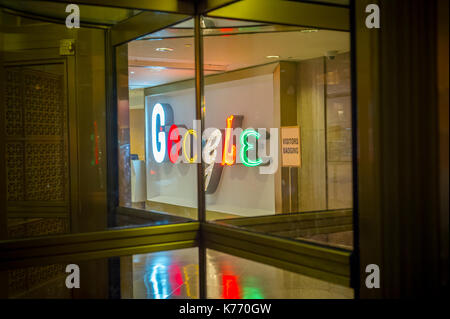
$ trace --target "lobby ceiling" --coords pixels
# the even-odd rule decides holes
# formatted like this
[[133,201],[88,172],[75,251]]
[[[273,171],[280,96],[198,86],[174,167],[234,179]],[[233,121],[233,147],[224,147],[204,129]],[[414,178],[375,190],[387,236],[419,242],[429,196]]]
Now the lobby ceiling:
[[[350,34],[346,32],[310,29],[298,27],[272,26],[246,22],[239,22],[221,19],[210,19],[206,23],[213,27],[204,29],[204,64],[205,74],[219,73],[277,61],[298,61],[325,56],[327,51],[349,52],[350,48]],[[193,31],[190,20],[181,24],[144,37],[128,44],[129,66],[129,84],[131,88],[149,87],[187,79],[194,77],[194,44]]]

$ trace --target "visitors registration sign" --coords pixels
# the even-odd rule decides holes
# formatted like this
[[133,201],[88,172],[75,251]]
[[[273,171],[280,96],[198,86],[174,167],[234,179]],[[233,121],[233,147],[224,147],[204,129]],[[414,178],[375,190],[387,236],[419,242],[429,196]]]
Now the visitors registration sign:
[[282,167],[301,167],[301,159],[300,136],[300,130],[299,126],[289,126],[285,127],[281,127],[281,147]]

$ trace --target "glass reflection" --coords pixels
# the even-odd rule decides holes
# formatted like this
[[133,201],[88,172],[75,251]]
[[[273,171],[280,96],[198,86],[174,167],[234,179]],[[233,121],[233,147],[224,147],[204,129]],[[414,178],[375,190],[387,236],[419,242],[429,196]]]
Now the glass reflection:
[[[166,299],[168,296],[168,274],[166,270],[167,268],[165,264],[167,259],[163,256],[160,256],[154,264],[147,268],[146,272],[144,275],[144,282],[146,286],[147,290],[147,297],[153,294],[155,299]],[[149,281],[151,284],[150,286]]]
[[241,299],[239,282],[238,281],[238,277],[234,275],[227,275],[223,274],[222,277],[222,287],[223,285],[222,298],[225,299]]
[[[187,299],[198,298],[198,254],[196,248],[187,249],[172,251],[168,251],[138,255],[134,255],[132,263],[133,293],[132,297],[140,299]],[[123,272],[121,276],[127,276]]]
[[[183,249],[127,256],[90,260],[81,262],[67,260],[60,264],[50,265],[37,265],[25,268],[12,269],[7,273],[0,273],[9,277],[7,281],[0,282],[0,292],[6,292],[6,298],[37,298],[100,299],[108,298],[137,299],[199,299],[199,279],[198,248]],[[288,299],[317,298],[345,299],[353,298],[353,289],[319,280],[264,264],[212,250],[207,249],[206,279],[207,283],[207,297],[214,299]],[[81,269],[80,288],[75,290],[67,290],[65,283],[66,278],[65,265],[76,262]],[[116,259],[121,264],[107,262]],[[111,282],[117,282],[121,287],[116,287]],[[117,289],[118,294],[110,294]]]
[[353,289],[347,287],[341,286],[287,271],[278,268],[208,249],[207,252],[207,292],[208,298],[219,299],[269,299],[273,298],[286,299],[307,299],[314,298],[349,299],[353,298]]
[[260,287],[261,285],[260,281],[259,281],[258,277],[249,276],[245,278],[244,277],[243,298],[244,299],[264,299],[264,295]]

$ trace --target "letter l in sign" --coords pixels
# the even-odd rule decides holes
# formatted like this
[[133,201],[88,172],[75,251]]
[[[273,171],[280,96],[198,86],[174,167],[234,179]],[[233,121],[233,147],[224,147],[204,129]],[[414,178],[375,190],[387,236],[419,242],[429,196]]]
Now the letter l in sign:
[[242,125],[243,116],[230,115],[227,119],[226,122],[224,145],[222,157],[222,166],[226,165],[231,166],[235,164],[236,160],[236,146],[233,139],[233,128],[241,127]]

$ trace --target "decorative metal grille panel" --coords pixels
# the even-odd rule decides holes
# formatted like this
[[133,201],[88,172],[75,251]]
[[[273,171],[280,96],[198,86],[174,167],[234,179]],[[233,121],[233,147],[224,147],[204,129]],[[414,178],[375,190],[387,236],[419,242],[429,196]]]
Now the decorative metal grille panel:
[[25,219],[11,218],[8,221],[8,238],[13,239],[23,238],[48,235],[63,234],[68,232],[69,228],[69,224],[67,219],[63,218],[29,218]]
[[7,68],[6,71],[5,104],[5,130],[6,136],[23,136],[23,120],[22,97],[22,73],[14,68]]
[[30,136],[61,136],[64,123],[64,110],[62,100],[62,77],[48,73],[31,70],[26,70],[22,72],[24,76],[23,97],[23,108],[25,116],[24,121],[25,135]]
[[64,200],[64,151],[62,142],[50,143],[26,143],[25,148],[25,172],[26,194],[26,200],[47,201]]
[[7,142],[6,145],[6,158],[5,165],[6,163],[7,189],[7,201],[20,201],[24,200],[24,156],[24,146],[23,142]]
[[54,264],[55,265],[36,266],[25,268],[14,269],[9,271],[9,289],[8,293],[10,297],[17,297],[23,294],[28,293],[34,289],[50,280],[55,279],[64,275],[64,265]]
[[67,154],[65,142],[66,120],[66,110],[64,101],[63,76],[24,67],[7,67],[6,72],[6,111],[5,131],[7,136],[6,149],[7,195],[8,201],[62,201],[67,200],[66,188],[68,177],[66,162]]

